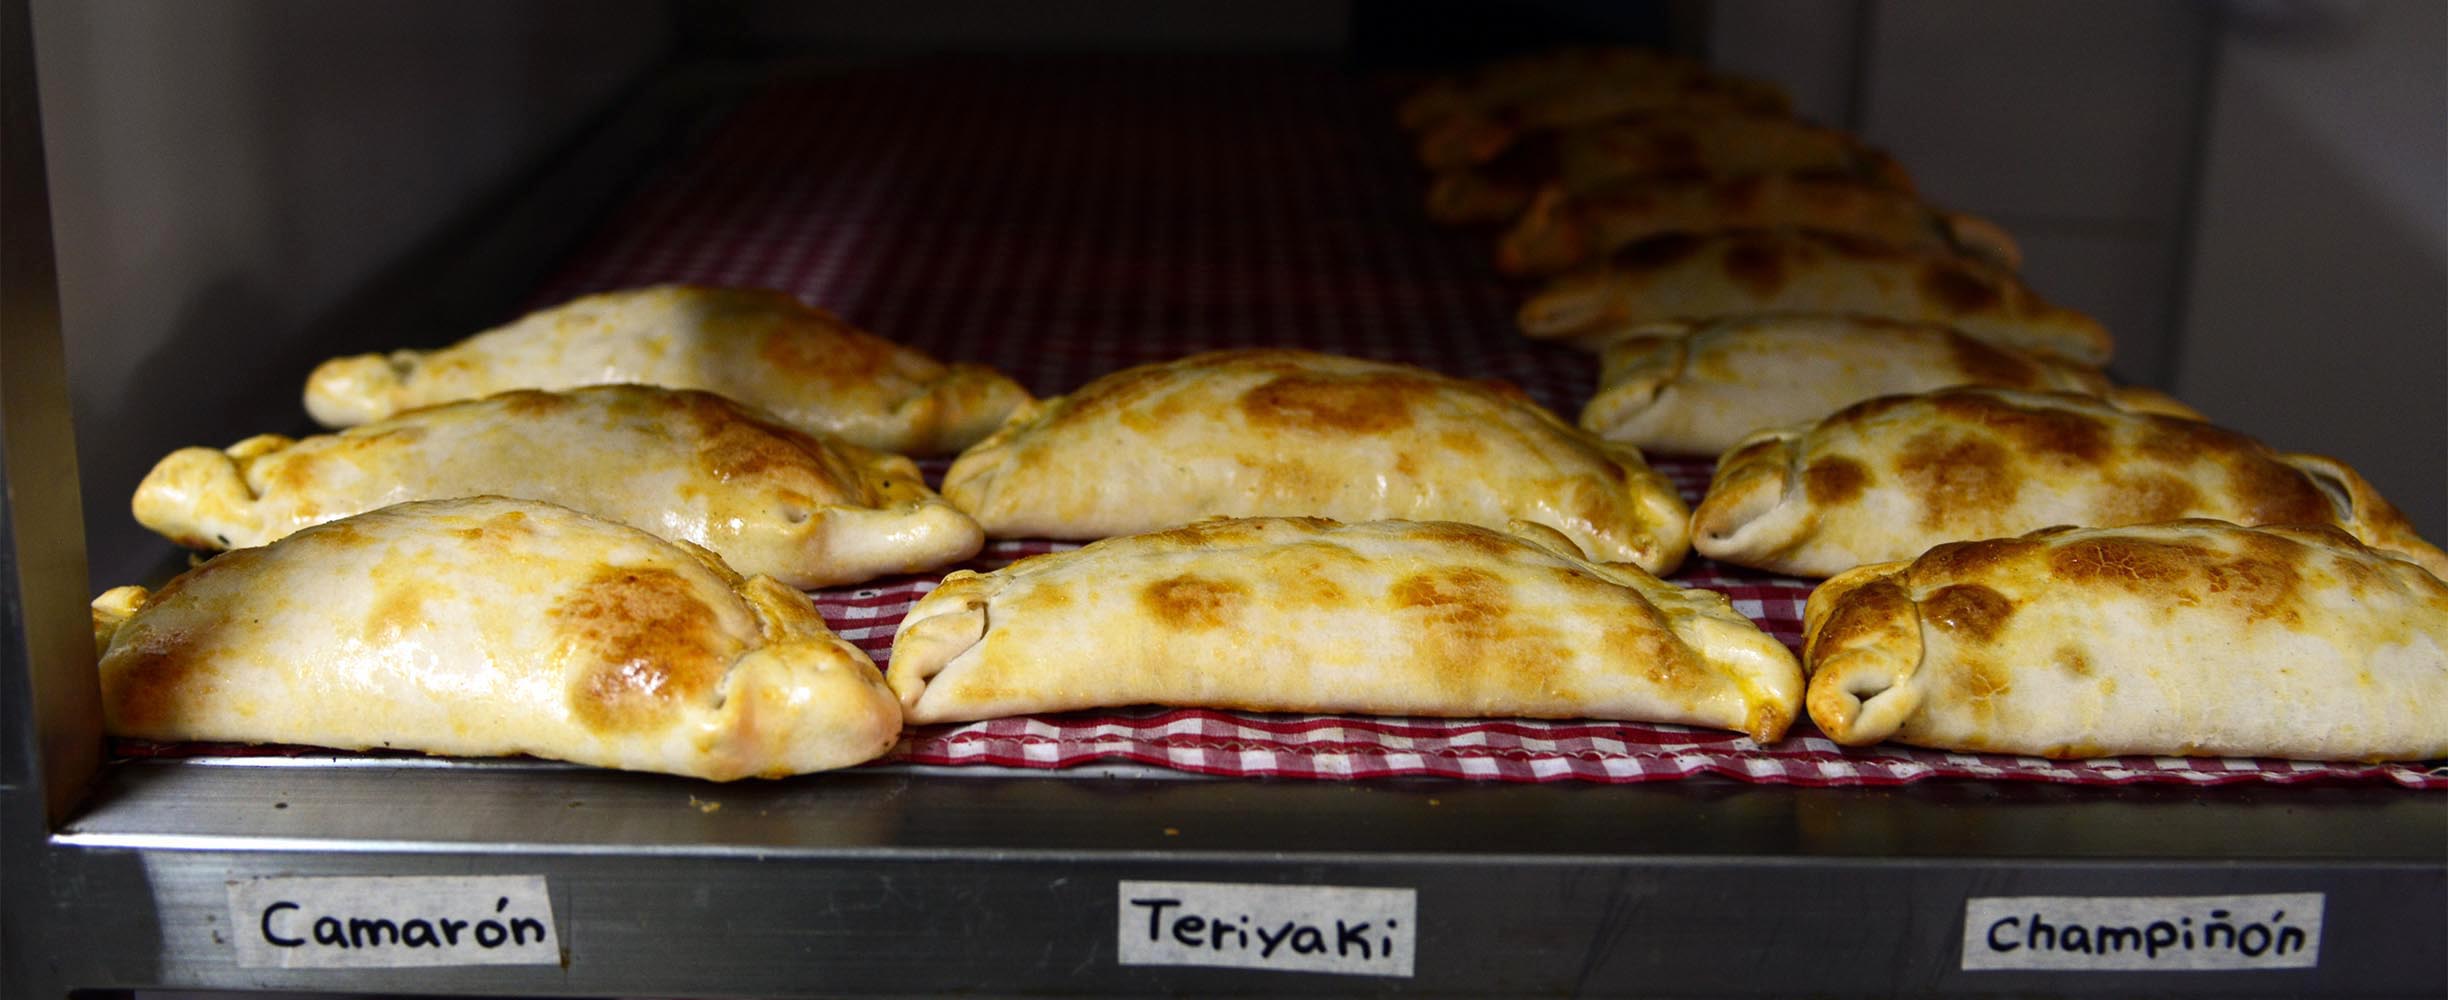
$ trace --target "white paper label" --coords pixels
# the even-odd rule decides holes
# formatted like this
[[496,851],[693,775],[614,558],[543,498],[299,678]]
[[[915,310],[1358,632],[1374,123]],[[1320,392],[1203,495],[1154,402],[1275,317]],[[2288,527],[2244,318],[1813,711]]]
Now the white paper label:
[[2320,892],[2289,894],[2146,897],[2000,897],[1967,899],[1961,967],[1966,970],[2173,970],[2184,971],[2317,968],[2325,898]]
[[1417,890],[1406,889],[1218,883],[1122,881],[1118,887],[1118,956],[1121,965],[1207,966],[1401,977],[1412,977]]
[[542,876],[463,877],[277,877],[228,882],[231,919],[242,968],[365,968],[560,963],[561,957],[546,881]]

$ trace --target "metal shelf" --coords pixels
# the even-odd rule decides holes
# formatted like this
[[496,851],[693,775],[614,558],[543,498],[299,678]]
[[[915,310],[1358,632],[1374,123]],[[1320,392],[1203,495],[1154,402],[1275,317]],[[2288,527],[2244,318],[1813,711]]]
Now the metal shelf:
[[[1204,993],[1998,994],[2423,995],[2448,991],[2448,798],[2374,786],[2112,787],[1936,782],[1896,789],[1810,789],[1706,779],[1623,786],[1480,784],[1423,780],[1334,783],[1210,780],[1119,769],[1033,774],[871,769],[778,782],[725,785],[534,763],[252,759],[81,764],[63,755],[94,750],[95,724],[69,717],[83,661],[23,629],[83,583],[58,573],[60,525],[26,520],[56,506],[58,456],[40,449],[48,428],[14,381],[5,420],[9,533],[0,537],[10,630],[0,692],[4,739],[5,976],[29,994],[148,987],[521,994]],[[241,968],[227,885],[257,876],[542,875],[565,953],[559,966],[330,971]],[[2305,893],[2326,894],[2326,926],[2318,967],[2299,971],[2102,973],[1968,972],[1960,968],[1965,899],[1990,896]],[[1128,931],[1115,883],[1127,879],[1416,889],[1416,969],[1409,979],[1117,964],[1117,936]],[[531,279],[506,264],[579,229],[601,198],[541,197],[370,296],[362,315],[494,309]],[[617,190],[608,162],[637,164],[684,125],[720,88],[658,88],[536,191]],[[32,286],[12,267],[8,358],[21,367],[55,330],[17,320]],[[23,4],[9,4],[10,31],[22,32]]]

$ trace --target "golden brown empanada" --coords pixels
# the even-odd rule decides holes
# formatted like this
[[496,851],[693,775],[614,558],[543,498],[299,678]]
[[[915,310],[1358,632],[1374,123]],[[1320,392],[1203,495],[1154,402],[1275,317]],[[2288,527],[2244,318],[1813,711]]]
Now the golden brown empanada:
[[1031,557],[994,573],[955,572],[910,611],[895,639],[888,679],[915,723],[1147,703],[1270,711],[1646,720],[1738,729],[1765,743],[1779,737],[1795,714],[1801,676],[1789,651],[1712,592],[1674,587],[1630,566],[1587,562],[1562,536],[1533,525],[1515,525],[1516,536],[1453,523],[1376,522],[1344,525],[1321,519],[1227,519],[1093,544],[1081,550]]
[[1667,234],[1628,245],[1600,266],[1558,277],[1519,310],[1519,327],[1530,337],[1602,339],[1624,327],[1657,321],[1775,312],[1851,313],[1942,324],[1990,342],[2094,365],[2104,365],[2114,352],[2110,334],[2093,317],[2044,301],[2011,271],[1939,249],[1898,247],[1839,234],[1787,229]]
[[2108,396],[2116,391],[2099,371],[1988,344],[1941,326],[1858,316],[1766,314],[1696,323],[1664,322],[1634,329],[1605,346],[1599,390],[1580,414],[1581,426],[1610,440],[1626,442],[1647,451],[1716,456],[1758,430],[1820,419],[1853,403],[1884,395],[1921,392],[1957,385],[1979,385]]
[[2054,525],[2106,527],[2204,516],[2248,524],[2325,524],[2447,575],[2448,557],[2417,536],[2406,520],[2351,468],[2323,456],[2278,453],[2250,438],[2200,421],[2123,410],[2102,401],[2075,395],[1957,387],[1926,394],[1882,397],[1851,406],[1813,425],[1798,425],[1756,433],[1723,458],[1692,521],[1695,547],[1710,558],[1782,573],[1825,577],[1859,565],[1910,558],[1942,542],[2010,536]]
[[1586,194],[1569,194],[1553,186],[1541,191],[1530,207],[1498,242],[1498,269],[1513,275],[1549,275],[1565,271],[1639,241],[1670,233],[1705,233],[1748,228],[1795,228],[1828,231],[1895,246],[1961,253],[2010,269],[2019,266],[2020,250],[2002,229],[1976,216],[1939,211],[1910,193],[1843,173],[1765,173],[1748,175],[1628,178]]
[[976,554],[984,537],[975,523],[928,490],[911,460],[795,431],[712,393],[615,384],[556,393],[526,390],[421,409],[343,432],[297,440],[277,435],[256,436],[225,450],[187,447],[163,459],[139,486],[132,505],[140,523],[192,548],[233,548],[265,544],[304,527],[404,501],[493,494],[547,501],[709,548],[739,571],[810,589],[941,567]]
[[1017,384],[984,366],[941,363],[917,351],[880,339],[779,291],[667,285],[587,296],[435,351],[404,351],[337,359],[318,367],[306,386],[305,406],[326,427],[347,427],[378,420],[410,408],[479,397],[517,388],[560,389],[607,383],[632,383],[712,391],[763,409],[799,429],[890,452],[923,455],[955,452],[987,434],[1030,396]]
[[1675,110],[1528,135],[1482,166],[1440,171],[1430,189],[1427,205],[1431,219],[1454,224],[1509,221],[1519,216],[1542,188],[1551,183],[1567,195],[1587,195],[1626,178],[1795,172],[1850,174],[1908,193],[1915,189],[1911,178],[1895,161],[1848,134],[1781,115],[1711,113]]
[[1635,80],[1591,80],[1549,88],[1491,108],[1447,116],[1419,131],[1418,156],[1424,166],[1437,171],[1461,169],[1489,162],[1526,137],[1550,131],[1645,114],[1664,113],[1789,115],[1791,99],[1776,85],[1739,77],[1704,74],[1695,76],[1668,76]]
[[957,459],[942,482],[944,498],[976,518],[990,536],[1089,539],[1137,533],[1216,516],[1317,516],[1352,521],[1390,519],[1459,521],[1498,528],[1517,518],[1554,528],[1600,560],[1634,563],[1654,573],[1672,572],[1688,548],[1687,508],[1669,483],[1631,447],[1600,441],[1514,393],[1409,366],[1300,351],[1265,349],[1211,353],[1119,372],[1019,413],[1010,424]]
[[776,777],[855,764],[886,752],[898,738],[899,706],[868,657],[830,631],[806,596],[768,577],[742,579],[706,552],[549,504],[487,497],[403,504],[303,530],[272,544],[218,555],[151,594],[136,586],[111,590],[93,603],[106,727],[114,735],[150,739],[297,743],[347,749],[388,748],[471,756],[520,754],[725,780],[748,776]]
[[2448,584],[2419,567],[2326,527],[2245,528],[2213,519],[2105,529],[2053,529],[2021,537],[1945,544],[1911,561],[1865,566],[1825,582],[1808,600],[1809,715],[1832,738],[1851,745],[1888,739],[1945,749],[2078,757],[2135,754],[2267,756],[2314,759],[2415,760],[2448,757]]

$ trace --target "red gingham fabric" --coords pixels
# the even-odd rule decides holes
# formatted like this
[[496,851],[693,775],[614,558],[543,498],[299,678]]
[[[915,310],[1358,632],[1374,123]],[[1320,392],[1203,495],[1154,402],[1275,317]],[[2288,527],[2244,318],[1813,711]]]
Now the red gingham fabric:
[[[1436,228],[1421,216],[1425,179],[1412,163],[1386,93],[1321,62],[1168,56],[1162,59],[918,61],[766,87],[641,188],[529,301],[543,307],[589,292],[667,281],[780,288],[940,358],[989,363],[1048,396],[1120,368],[1228,346],[1287,345],[1421,364],[1463,377],[1507,379],[1570,418],[1595,386],[1594,360],[1569,348],[1525,341],[1510,324],[1519,293],[1492,272],[1489,234]],[[2243,760],[2144,758],[2068,761],[1888,748],[1842,749],[1807,727],[1768,748],[1728,733],[1652,724],[1289,716],[1145,708],[916,728],[888,761],[1051,768],[1124,760],[1206,774],[1337,779],[1416,774],[1513,781],[1642,781],[1702,774],[1807,785],[1894,784],[1941,776],[2090,783],[2378,780],[2448,788],[2448,775],[2413,766],[2358,766]],[[885,664],[893,630],[934,578],[885,580],[816,594],[822,613],[845,636]],[[1694,559],[1673,580],[1724,592],[1772,634],[1797,647],[1808,584]],[[1002,541],[970,566],[984,570],[1068,544]],[[1707,461],[1658,461],[1695,502],[1710,472]]]

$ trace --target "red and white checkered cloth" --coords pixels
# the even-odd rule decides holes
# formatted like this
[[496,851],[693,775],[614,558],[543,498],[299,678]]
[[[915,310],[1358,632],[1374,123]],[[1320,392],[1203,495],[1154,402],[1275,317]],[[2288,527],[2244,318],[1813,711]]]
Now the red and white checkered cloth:
[[[1487,234],[1431,227],[1420,211],[1426,180],[1413,164],[1382,93],[1324,63],[1170,56],[1162,59],[920,61],[767,88],[736,108],[706,140],[657,176],[532,296],[537,307],[598,291],[668,281],[781,288],[936,357],[995,365],[1042,395],[1060,394],[1115,369],[1214,348],[1279,344],[1420,364],[1465,377],[1510,379],[1547,407],[1572,416],[1595,385],[1595,364],[1580,352],[1521,339],[1510,322],[1519,295],[1492,272]],[[1835,745],[1807,726],[1766,748],[1733,734],[1654,724],[1293,716],[1182,709],[1128,709],[916,728],[890,759],[904,763],[1050,768],[1123,760],[1209,774],[1309,778],[1427,775],[1519,781],[1640,781],[1700,774],[1809,785],[1896,784],[1937,776],[2090,783],[2375,780],[2448,788],[2448,770],[2251,760],[2133,758],[2075,761]],[[1772,634],[1797,647],[1807,584],[1695,559],[1672,579],[1723,592]],[[826,619],[883,664],[902,615],[934,582],[896,579],[816,595]],[[1706,461],[1658,461],[1695,502],[1709,474]],[[996,542],[973,569],[1070,545]]]

